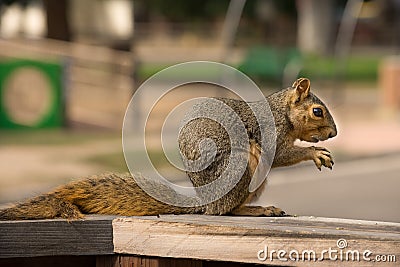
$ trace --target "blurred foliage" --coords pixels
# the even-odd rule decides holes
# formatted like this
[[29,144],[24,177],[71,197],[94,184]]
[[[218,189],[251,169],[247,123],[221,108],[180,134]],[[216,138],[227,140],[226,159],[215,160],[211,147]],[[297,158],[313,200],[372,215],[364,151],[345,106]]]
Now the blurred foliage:
[[[232,0],[189,0],[191,1],[183,0],[166,1],[164,0],[134,0],[135,8],[138,7],[139,12],[135,11],[136,20],[141,21],[149,20],[152,14],[156,14],[163,17],[170,22],[195,22],[220,18],[225,16],[228,9],[229,4]],[[290,1],[272,0],[273,3],[277,11],[281,13],[295,16],[297,14],[295,1]],[[248,19],[254,19],[257,6],[257,0],[252,0],[250,1],[246,1],[242,16]]]
[[16,3],[18,3],[23,6],[27,6],[30,3],[36,1],[34,0],[0,0],[0,4],[10,5]]
[[164,17],[168,20],[172,22],[180,22],[189,20],[201,20],[213,18],[222,13],[226,11],[230,1],[228,0],[212,1],[214,0],[193,0],[189,1],[185,0],[176,0],[172,1],[158,0],[138,0],[138,4],[145,8],[147,12],[155,13]]
[[[141,7],[140,9],[146,12],[154,12],[164,16],[172,22],[176,22],[210,19],[225,15],[228,7],[231,0],[189,0],[191,1],[183,0],[166,1],[164,0],[132,0],[136,6],[137,5]],[[271,0],[274,4],[277,10],[283,13],[294,15],[296,14],[296,5],[295,1],[291,1]],[[242,15],[249,17],[253,17],[257,2],[256,0],[250,0],[252,1],[247,1]],[[11,4],[18,3],[25,6],[32,2],[36,2],[39,0],[0,0],[0,4],[10,5]]]
[[[296,1],[290,1],[274,0],[273,2],[275,7],[280,13],[289,15],[296,16],[297,14],[296,5]],[[252,1],[250,2],[254,2],[256,1]]]

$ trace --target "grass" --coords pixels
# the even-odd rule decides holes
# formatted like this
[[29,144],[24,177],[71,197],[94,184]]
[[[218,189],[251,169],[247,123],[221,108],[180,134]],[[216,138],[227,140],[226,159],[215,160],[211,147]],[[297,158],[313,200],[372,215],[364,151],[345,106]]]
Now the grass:
[[[374,56],[352,56],[345,61],[343,68],[344,78],[351,81],[363,81],[368,82],[377,80],[378,71],[378,67],[380,62],[380,57]],[[308,56],[303,58],[303,68],[300,74],[308,77],[312,78],[335,79],[338,72],[342,71],[337,64],[336,60],[333,58],[325,58],[312,56]]]
[[[87,162],[95,164],[100,165],[106,169],[118,172],[127,172],[129,171],[126,165],[125,159],[122,151],[117,153],[113,153],[97,155],[93,157],[87,158]],[[148,151],[151,160],[155,168],[161,168],[169,165],[169,164],[162,150],[156,151]],[[142,155],[137,155],[140,156]]]
[[138,77],[138,78],[142,83],[145,79],[146,80],[158,72],[170,66],[171,65],[161,64],[154,64],[148,63],[150,64],[141,64],[138,69],[137,73]]
[[86,161],[93,164],[100,165],[106,169],[111,170],[109,171],[121,172],[121,173],[129,171],[126,165],[124,156],[122,152],[117,152],[119,153],[114,153],[97,155],[93,157],[87,158]]
[[88,131],[81,131],[60,129],[42,130],[10,130],[0,129],[0,145],[60,145],[79,144],[84,143],[90,141],[94,139],[108,139],[121,138],[120,133],[110,132]]
[[[195,80],[199,78],[200,73],[202,78],[215,79],[219,77],[224,70],[219,67],[219,65],[209,64],[205,63],[201,65],[183,65],[173,69],[172,68],[158,77],[170,80],[175,80],[184,77],[187,79],[193,78]],[[164,64],[157,64],[151,63],[149,64],[143,64],[139,66],[137,76],[140,84],[141,83],[159,72],[166,69],[172,65]]]
[[[368,82],[377,80],[378,67],[381,59],[379,56],[367,55],[361,56],[351,56],[345,61],[344,78],[351,81],[362,81]],[[302,63],[303,66],[300,75],[312,78],[327,79],[335,79],[337,75],[337,71],[342,71],[338,67],[335,58],[331,57],[303,56]],[[139,67],[138,74],[139,81],[142,82],[158,72],[169,66],[165,64],[157,64],[154,63],[150,64],[144,64]],[[258,80],[259,77],[252,77],[252,73],[245,73],[252,78]],[[184,73],[180,73],[180,75],[189,75]],[[207,69],[203,71],[207,73]],[[233,67],[239,67],[238,65]]]

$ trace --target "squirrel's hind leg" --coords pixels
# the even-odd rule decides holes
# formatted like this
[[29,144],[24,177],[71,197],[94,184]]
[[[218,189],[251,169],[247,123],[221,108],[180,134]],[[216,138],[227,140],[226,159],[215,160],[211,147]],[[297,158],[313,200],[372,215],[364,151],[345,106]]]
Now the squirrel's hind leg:
[[233,215],[242,216],[263,216],[272,217],[281,216],[285,216],[285,212],[279,208],[277,208],[273,206],[264,207],[260,206],[249,206],[243,205],[231,211],[232,216]]

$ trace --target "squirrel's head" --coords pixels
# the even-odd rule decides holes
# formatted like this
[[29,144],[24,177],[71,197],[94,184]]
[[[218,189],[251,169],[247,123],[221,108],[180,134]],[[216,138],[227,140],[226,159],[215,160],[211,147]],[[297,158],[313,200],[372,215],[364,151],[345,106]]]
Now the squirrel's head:
[[324,141],[337,135],[337,131],[335,123],[329,111],[323,102],[316,96],[310,92],[310,80],[306,78],[298,78],[293,84],[289,96],[289,118],[294,128],[295,138],[303,141],[314,142]]

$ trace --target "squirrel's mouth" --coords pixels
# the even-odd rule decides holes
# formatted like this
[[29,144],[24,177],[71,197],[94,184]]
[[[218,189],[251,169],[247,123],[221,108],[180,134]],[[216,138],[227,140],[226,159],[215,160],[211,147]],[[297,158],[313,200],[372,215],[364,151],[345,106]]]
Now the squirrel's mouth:
[[299,140],[304,141],[312,143],[317,143],[321,141],[325,141],[325,140],[329,139],[329,138],[322,136],[316,135],[312,135],[310,136],[305,136]]
[[310,142],[314,143],[318,143],[318,142],[327,140],[328,138],[323,137],[319,136],[317,136],[313,135],[313,137],[312,135],[309,141]]
[[302,138],[298,138],[302,141],[313,143],[316,143],[322,140],[320,140],[320,139],[314,136],[310,136],[312,137]]
[[329,137],[313,136],[311,136],[311,138],[310,142],[315,143],[319,142],[320,141],[324,141],[328,139],[329,139]]

